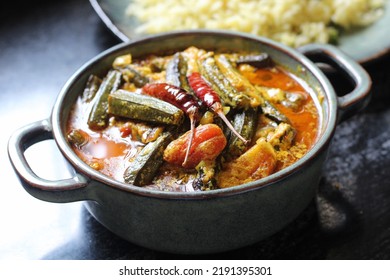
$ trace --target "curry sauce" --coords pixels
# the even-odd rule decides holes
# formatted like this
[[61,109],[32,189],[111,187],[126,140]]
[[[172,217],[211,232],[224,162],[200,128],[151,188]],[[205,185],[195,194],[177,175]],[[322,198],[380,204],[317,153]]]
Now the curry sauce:
[[304,82],[277,65],[266,55],[227,53],[216,53],[191,47],[173,55],[147,57],[135,59],[129,54],[117,58],[105,77],[91,76],[71,112],[67,126],[68,139],[75,153],[87,164],[96,170],[119,181],[142,187],[168,191],[204,191],[243,184],[266,177],[290,165],[305,155],[318,138],[319,116],[315,103]]

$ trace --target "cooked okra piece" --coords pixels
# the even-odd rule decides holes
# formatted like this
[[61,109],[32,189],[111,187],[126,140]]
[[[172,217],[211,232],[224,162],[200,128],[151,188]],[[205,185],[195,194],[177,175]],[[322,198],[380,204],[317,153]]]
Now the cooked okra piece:
[[[257,124],[257,108],[250,108],[239,112],[234,115],[232,123],[237,132],[241,135],[246,139],[252,139],[255,133]],[[227,147],[225,155],[230,158],[235,158],[239,156],[245,152],[247,148],[247,145],[235,135],[231,133]]]
[[131,164],[125,171],[123,178],[126,183],[133,184],[137,186],[143,186],[148,184],[152,182],[158,170],[163,162],[163,153],[166,147],[172,139],[172,134],[168,132],[164,132],[163,134],[159,136],[156,140],[147,144],[140,152],[135,159]]
[[216,64],[214,57],[208,57],[201,63],[200,67],[202,75],[209,81],[213,88],[218,94],[224,106],[225,105],[230,106],[234,108],[239,107],[239,108],[248,107],[250,103],[250,99],[246,95],[242,94],[235,89],[230,83],[228,79],[223,75]]
[[245,77],[241,75],[238,71],[231,63],[225,55],[216,55],[215,58],[216,63],[222,73],[230,83],[239,93],[247,95],[249,99],[250,97],[252,107],[256,107],[262,104],[264,101],[261,95],[258,94],[251,83]]
[[176,86],[184,89],[188,92],[191,92],[190,87],[188,84],[187,77],[187,71],[188,67],[187,63],[185,59],[180,52],[179,52],[174,55],[167,65],[166,72],[166,80],[167,82]]
[[88,120],[88,125],[92,130],[97,130],[105,128],[108,124],[108,111],[107,113],[108,105],[108,97],[111,92],[116,90],[119,86],[121,81],[121,76],[122,76],[120,72],[115,70],[111,70],[104,79],[99,88],[94,99],[94,103],[90,112]]
[[87,133],[80,129],[73,129],[68,133],[67,138],[70,143],[78,148],[80,148],[85,145],[89,142],[89,136]]
[[247,95],[252,100],[251,103],[252,107],[256,107],[260,106],[264,114],[278,122],[278,123],[283,122],[289,123],[288,118],[284,115],[268,101],[264,98],[260,91],[247,79],[242,75],[239,72],[230,62],[224,55],[216,55],[216,62],[221,71],[230,82],[239,92]]
[[264,114],[271,119],[277,122],[278,124],[283,122],[286,123],[290,123],[290,120],[275,107],[267,100],[264,100],[264,102],[261,107],[263,114]]
[[266,53],[259,53],[261,54],[256,54],[240,55],[235,59],[235,63],[240,64],[248,64],[257,68],[263,68],[270,67],[274,66],[274,63],[270,56]]
[[88,78],[87,83],[82,95],[82,98],[84,102],[90,102],[95,96],[101,84],[102,80],[98,77],[95,75],[91,74]]
[[128,80],[128,81],[133,83],[137,88],[140,88],[146,84],[150,82],[150,79],[144,75],[140,73],[140,72],[130,65],[128,65],[124,67],[119,69]]
[[108,113],[122,117],[143,121],[172,125],[180,125],[184,118],[184,112],[171,104],[154,97],[136,93],[120,89],[110,94],[108,101]]

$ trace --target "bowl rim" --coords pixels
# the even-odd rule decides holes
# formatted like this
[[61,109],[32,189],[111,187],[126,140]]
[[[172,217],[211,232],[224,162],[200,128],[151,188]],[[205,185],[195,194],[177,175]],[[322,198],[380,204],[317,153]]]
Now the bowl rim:
[[[298,51],[292,48],[267,38],[257,36],[245,33],[233,31],[213,30],[183,30],[181,31],[172,31],[143,37],[120,43],[102,52],[89,60],[85,63],[70,77],[62,88],[54,104],[50,120],[52,125],[54,139],[62,154],[70,163],[75,170],[92,180],[97,181],[111,187],[137,195],[166,199],[203,199],[228,196],[255,190],[269,186],[301,170],[316,158],[326,148],[334,133],[337,121],[337,100],[335,91],[329,80],[316,64]],[[80,76],[91,67],[106,57],[109,56],[130,46],[141,45],[148,42],[164,39],[180,37],[189,35],[198,36],[218,36],[240,38],[245,40],[256,41],[269,46],[290,57],[312,74],[323,88],[328,101],[328,117],[322,121],[325,128],[311,149],[301,158],[291,165],[264,178],[236,186],[220,189],[197,192],[164,191],[140,187],[118,181],[91,168],[78,157],[71,148],[62,130],[61,113],[61,109],[67,94],[71,87]]]

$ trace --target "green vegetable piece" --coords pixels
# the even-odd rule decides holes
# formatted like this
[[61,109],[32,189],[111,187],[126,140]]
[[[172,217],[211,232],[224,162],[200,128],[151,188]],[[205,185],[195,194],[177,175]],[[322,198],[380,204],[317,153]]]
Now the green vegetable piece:
[[137,186],[144,186],[152,182],[158,170],[163,162],[163,153],[166,147],[172,139],[172,134],[168,132],[164,132],[163,134],[159,136],[156,140],[147,144],[140,152],[135,159],[131,164],[125,171],[123,178],[126,183],[133,184]]
[[87,83],[82,95],[82,98],[84,102],[88,102],[92,101],[96,94],[101,84],[102,80],[98,77],[95,75],[91,74],[88,79],[87,82]]
[[262,104],[264,101],[261,95],[259,95],[254,87],[250,82],[250,81],[243,76],[239,72],[231,63],[225,55],[216,55],[215,58],[216,63],[219,68],[221,72],[235,89],[241,94],[246,95],[251,101],[251,106],[256,107]]
[[89,136],[87,133],[80,129],[73,129],[68,133],[67,138],[70,143],[78,148],[80,148],[85,145],[89,142]]
[[264,114],[268,117],[274,120],[279,123],[283,122],[290,123],[287,117],[284,115],[267,100],[265,100],[261,92],[247,79],[233,66],[226,56],[222,55],[216,55],[216,62],[221,71],[230,82],[237,90],[239,92],[246,95],[251,99],[251,103],[252,107],[260,106]]
[[274,66],[274,63],[270,56],[266,53],[261,53],[259,54],[255,54],[239,55],[235,61],[235,63],[240,64],[248,64],[253,66],[257,68],[263,68],[270,67]]
[[127,118],[143,121],[172,125],[180,125],[184,118],[184,112],[171,104],[154,97],[136,93],[120,89],[110,94],[108,101],[108,112],[111,114]]
[[265,100],[263,105],[261,107],[263,113],[268,117],[278,123],[278,124],[283,122],[286,123],[290,123],[290,120],[283,114],[277,109],[267,100]]
[[[232,122],[233,126],[236,130],[241,135],[246,139],[251,139],[255,133],[257,122],[258,117],[257,112],[257,108],[250,108],[239,113],[235,114]],[[235,135],[231,132],[228,143],[226,151],[226,157],[230,159],[239,157],[241,155],[247,150],[247,145],[240,139]]]
[[184,89],[188,92],[191,92],[190,87],[187,80],[187,71],[188,67],[187,63],[185,59],[180,52],[179,52],[174,55],[170,61],[168,62],[166,70],[166,81],[171,84]]
[[126,67],[121,70],[123,74],[127,76],[132,83],[137,87],[140,88],[146,84],[150,82],[149,78],[143,75],[137,70],[131,66],[129,65],[126,66]]
[[219,69],[213,57],[207,57],[200,66],[202,75],[208,80],[221,99],[224,106],[230,106],[234,108],[238,107],[241,108],[248,107],[250,104],[250,98],[247,96],[239,92],[233,87],[229,81],[222,73]]
[[104,129],[108,124],[108,111],[107,113],[108,105],[108,97],[111,92],[116,90],[120,86],[121,78],[122,74],[115,70],[111,70],[107,74],[99,88],[94,99],[94,102],[89,115],[88,121],[88,125],[90,129],[97,130]]

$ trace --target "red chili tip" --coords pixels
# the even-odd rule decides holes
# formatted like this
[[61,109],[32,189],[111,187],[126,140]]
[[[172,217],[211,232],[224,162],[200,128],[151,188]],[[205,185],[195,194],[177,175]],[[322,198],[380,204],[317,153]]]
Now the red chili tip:
[[215,112],[225,123],[234,134],[246,145],[249,141],[244,138],[237,132],[229,121],[221,110]]

